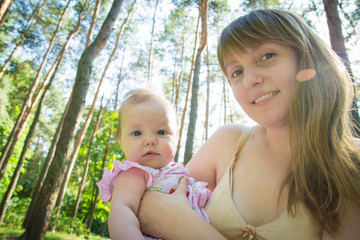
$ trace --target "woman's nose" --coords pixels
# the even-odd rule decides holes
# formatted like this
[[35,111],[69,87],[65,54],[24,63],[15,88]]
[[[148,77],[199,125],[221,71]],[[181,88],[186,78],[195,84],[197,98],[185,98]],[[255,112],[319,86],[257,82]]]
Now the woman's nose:
[[246,88],[250,88],[255,87],[259,85],[263,82],[263,77],[260,71],[261,70],[255,69],[250,69],[246,71],[244,71],[244,84]]

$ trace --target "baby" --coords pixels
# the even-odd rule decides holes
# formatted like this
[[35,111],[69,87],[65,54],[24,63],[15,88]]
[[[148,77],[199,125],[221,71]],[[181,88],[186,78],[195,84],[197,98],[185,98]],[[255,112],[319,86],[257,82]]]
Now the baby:
[[[140,230],[140,226],[137,217],[140,201],[144,191],[158,191],[169,194],[174,193],[182,176],[188,176],[188,172],[182,163],[173,162],[176,149],[177,131],[177,124],[175,111],[165,97],[159,95],[149,90],[132,90],[126,94],[125,99],[119,111],[119,115],[117,136],[122,150],[127,158],[124,162],[114,160],[114,168],[112,172],[105,170],[103,177],[97,184],[100,190],[100,198],[104,201],[111,201],[111,205],[109,219],[109,231],[112,239],[155,239],[148,236],[144,237]],[[196,182],[191,176],[188,180],[188,199],[194,210],[202,216],[205,220],[209,222],[208,218],[204,210],[204,206],[210,197],[211,193],[206,182]]]

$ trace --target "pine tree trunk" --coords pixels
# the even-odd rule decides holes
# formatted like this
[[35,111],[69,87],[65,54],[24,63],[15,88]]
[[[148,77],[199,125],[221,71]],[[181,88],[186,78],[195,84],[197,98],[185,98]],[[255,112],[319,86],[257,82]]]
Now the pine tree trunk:
[[62,202],[65,195],[67,186],[79,151],[83,140],[90,123],[97,101],[101,88],[102,84],[112,60],[115,55],[117,49],[123,32],[127,23],[130,18],[134,8],[136,1],[135,1],[130,9],[126,19],[123,22],[120,28],[120,30],[117,36],[117,40],[112,52],[109,57],[101,78],[91,106],[86,118],[85,122],[80,132],[77,137],[74,149],[71,154],[69,162],[64,179],[62,182],[56,203],[57,210],[56,211],[56,219],[60,213]]
[[[94,215],[96,208],[96,207],[98,200],[99,193],[99,189],[100,188],[96,187],[96,192],[93,203],[92,202],[89,218],[87,228],[90,232],[91,231],[92,223],[93,223]],[[109,136],[107,140],[103,158],[101,172],[103,172],[104,171],[107,158],[110,142],[112,134],[112,129],[110,129],[109,134]]]
[[200,42],[200,46],[197,53],[194,70],[194,76],[192,86],[192,91],[190,111],[190,116],[188,129],[184,157],[184,164],[188,163],[192,157],[193,151],[193,142],[196,125],[197,116],[198,100],[199,80],[201,64],[201,56],[204,49],[207,43],[207,21],[208,7],[209,5],[208,0],[199,0],[199,9],[202,25],[201,38]]
[[178,162],[180,148],[181,146],[182,134],[184,126],[187,109],[188,102],[191,86],[191,82],[193,71],[194,66],[195,62],[195,56],[199,30],[200,16],[199,17],[197,22],[197,26],[195,36],[195,40],[193,52],[192,57],[191,66],[188,80],[187,91],[185,99],[184,107],[183,109],[181,121],[178,141],[176,153],[174,158],[175,162]]
[[43,239],[48,228],[50,217],[54,206],[61,182],[64,176],[65,167],[68,163],[68,159],[71,152],[74,139],[78,124],[81,118],[89,85],[92,63],[107,42],[112,31],[112,29],[121,9],[122,0],[114,0],[112,7],[95,40],[89,47],[85,49],[79,61],[78,68],[72,94],[74,96],[71,100],[67,114],[66,114],[62,130],[56,148],[54,157],[43,185],[40,191],[39,196],[35,204],[33,213],[30,218],[28,225],[24,233],[21,237],[24,239]]
[[77,213],[81,197],[85,182],[89,166],[90,163],[91,153],[93,142],[96,135],[96,132],[98,128],[99,124],[101,120],[102,114],[104,110],[104,107],[101,107],[100,110],[97,120],[95,124],[94,129],[92,135],[90,139],[89,145],[87,151],[87,157],[86,162],[84,167],[84,171],[82,177],[79,187],[78,193],[74,208],[72,217],[75,218]]
[[15,0],[2,0],[0,3],[0,29],[2,25],[4,21],[4,20],[6,17],[9,9],[11,5],[14,1]]
[[[87,228],[90,232],[92,225],[93,221],[99,194],[99,188],[94,184],[96,189],[96,193],[95,194],[94,199],[92,202],[90,210]],[[124,58],[125,54],[123,54],[120,70],[118,77],[118,81],[116,89],[115,97],[115,101],[114,112],[116,111],[117,107],[119,92],[120,84],[122,80],[122,71]],[[101,174],[104,170],[106,162],[109,146],[112,134],[112,127],[109,132],[109,136],[107,140],[105,145],[105,149],[103,158],[102,165]]]
[[[342,25],[338,10],[338,0],[323,0],[323,3],[327,19],[328,29],[329,27],[330,40],[332,48],[338,55],[342,59],[344,60],[344,63],[354,83],[353,74],[351,68],[348,56],[346,50],[344,37],[342,31]],[[353,100],[352,109],[351,113],[353,118],[354,125],[356,126],[355,130],[358,137],[360,137],[360,119],[358,109],[356,95]],[[354,93],[356,92],[354,84]]]
[[86,40],[85,48],[87,48],[90,44],[92,39],[93,31],[95,26],[97,15],[99,11],[101,2],[101,0],[96,0],[96,5],[94,9],[94,12],[92,16],[92,20],[90,26],[87,37],[87,42]]
[[204,131],[204,140],[205,142],[208,138],[208,134],[209,110],[210,92],[210,69],[209,54],[208,45],[206,48],[207,51],[206,56],[207,74],[207,81],[206,98],[205,116]]
[[[180,90],[183,74],[183,67],[185,51],[185,32],[186,26],[184,23],[184,26],[181,38],[181,46],[182,44],[181,51],[180,70],[179,76],[177,77],[175,85],[175,97],[174,104],[176,111],[177,112],[178,112],[180,108],[179,106]],[[195,55],[195,50],[194,53],[193,55]],[[196,44],[195,45],[196,47]],[[193,62],[192,63],[193,65]]]
[[[43,7],[47,0],[43,0],[45,1],[37,8],[36,9],[32,15],[33,17],[29,19],[30,23],[28,26],[24,31],[22,35],[17,41],[18,42],[13,50],[7,59],[4,64],[1,68],[0,73],[0,79],[1,79],[11,60],[15,53],[19,48],[19,47],[23,45],[26,39],[27,32],[28,32],[35,22]],[[5,19],[3,18],[2,17],[1,22]]]
[[[59,135],[61,131],[64,120],[71,98],[70,99],[66,107],[61,120],[60,121],[56,132],[53,138],[51,146],[48,152],[48,154],[42,169],[41,173],[33,190],[32,197],[33,200],[30,205],[27,212],[23,225],[25,229],[27,225],[33,210],[34,204],[38,196],[38,194],[41,188],[49,167],[53,158],[55,147],[59,138]],[[53,81],[58,71],[63,58],[71,40],[80,30],[81,22],[84,17],[83,11],[86,6],[88,1],[86,1],[82,10],[79,14],[78,21],[77,25],[74,28],[70,33],[65,44],[63,46],[52,68],[56,67],[54,71],[49,71],[48,77],[50,75],[50,72],[52,72],[50,80],[51,83]],[[41,86],[37,94],[41,92],[43,86]],[[42,85],[46,83],[48,78],[47,76]]]
[[149,88],[151,85],[151,79],[152,61],[153,44],[154,38],[154,32],[156,21],[156,16],[159,0],[156,0],[154,13],[153,17],[153,21],[151,35],[151,39],[149,52],[148,65],[148,69],[147,84]]
[[50,89],[52,82],[54,78],[51,79],[51,80],[44,91],[40,101],[34,118],[25,141],[24,144],[21,155],[18,161],[17,166],[14,172],[10,183],[0,205],[0,224],[2,223],[7,207],[9,201],[11,197],[16,185],[20,175],[20,171],[22,167],[26,154],[27,150],[29,146],[36,126],[39,120],[40,115],[42,107],[43,104],[49,89]]

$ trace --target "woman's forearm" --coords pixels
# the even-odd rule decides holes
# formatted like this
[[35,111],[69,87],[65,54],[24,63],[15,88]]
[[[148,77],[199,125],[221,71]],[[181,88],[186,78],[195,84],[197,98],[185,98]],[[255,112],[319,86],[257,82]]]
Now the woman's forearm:
[[177,217],[176,226],[172,232],[172,233],[165,237],[165,239],[170,240],[179,240],[183,239],[198,240],[225,240],[227,239],[223,236],[213,227],[192,209],[188,209],[192,212],[183,212],[182,216],[178,218]]
[[225,238],[219,233],[206,221],[197,213],[192,208],[186,196],[187,188],[187,181],[184,177],[180,182],[178,188],[174,194],[165,194],[154,192],[147,192],[145,193],[141,202],[138,216],[140,223],[142,232],[152,236],[157,236],[163,239],[170,240],[197,239],[195,240],[209,239],[220,240]]

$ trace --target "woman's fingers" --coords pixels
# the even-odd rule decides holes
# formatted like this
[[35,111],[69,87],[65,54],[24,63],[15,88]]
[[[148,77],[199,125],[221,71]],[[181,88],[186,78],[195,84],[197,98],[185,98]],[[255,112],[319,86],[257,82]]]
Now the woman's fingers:
[[184,176],[180,178],[177,190],[174,193],[174,194],[179,195],[186,195],[187,191],[187,184],[188,178]]

